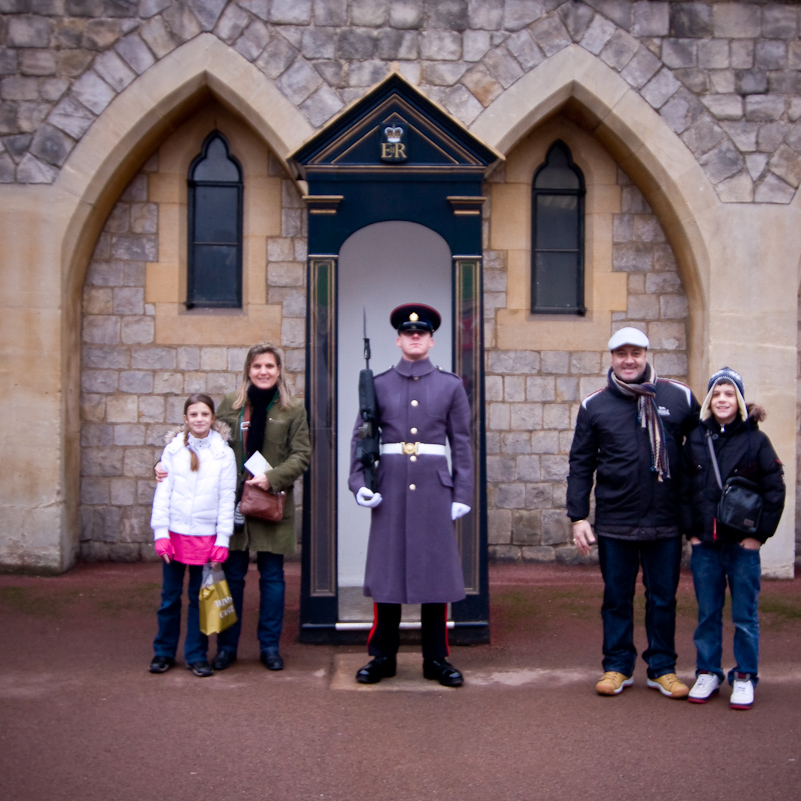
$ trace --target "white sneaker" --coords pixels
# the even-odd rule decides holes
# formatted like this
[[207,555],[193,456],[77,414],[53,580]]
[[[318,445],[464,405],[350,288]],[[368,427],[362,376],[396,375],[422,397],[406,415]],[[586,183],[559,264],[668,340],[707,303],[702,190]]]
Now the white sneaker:
[[716,674],[702,671],[698,675],[697,679],[689,694],[688,700],[693,703],[707,703],[719,690],[720,684],[720,680]]
[[733,682],[730,704],[731,708],[745,710],[750,709],[754,701],[754,685],[749,674],[741,673],[736,673]]

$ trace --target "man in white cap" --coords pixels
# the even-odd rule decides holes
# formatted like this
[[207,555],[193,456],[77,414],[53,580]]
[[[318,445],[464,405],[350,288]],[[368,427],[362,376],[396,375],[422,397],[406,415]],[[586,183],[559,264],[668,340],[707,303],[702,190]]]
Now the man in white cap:
[[[680,453],[684,438],[697,424],[700,406],[688,387],[678,382],[658,378],[652,365],[647,362],[648,336],[634,327],[619,329],[609,340],[611,359],[607,386],[582,400],[569,459],[567,513],[573,523],[573,540],[580,554],[589,554],[597,536],[599,561],[604,581],[603,619],[603,676],[595,686],[599,695],[614,696],[632,684],[637,653],[633,640],[633,602],[638,572],[641,565],[646,593],[645,617],[648,648],[642,655],[648,666],[647,684],[669,698],[686,698],[690,690],[675,674],[676,655],[674,645],[676,594],[680,573],[682,539],[679,524],[678,474],[681,468]],[[595,476],[595,503],[594,529],[588,520],[593,480]]]

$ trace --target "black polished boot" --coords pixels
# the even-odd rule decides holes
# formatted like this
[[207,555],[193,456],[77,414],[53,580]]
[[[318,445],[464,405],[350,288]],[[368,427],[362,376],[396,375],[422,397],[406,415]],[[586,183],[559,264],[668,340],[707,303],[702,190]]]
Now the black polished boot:
[[440,660],[428,659],[423,660],[423,672],[424,678],[437,681],[442,685],[448,687],[458,687],[463,685],[463,675],[445,659]]
[[396,675],[396,656],[388,656],[386,657],[375,657],[369,662],[357,671],[356,676],[357,682],[367,684],[374,684],[380,682],[382,678],[389,678]]

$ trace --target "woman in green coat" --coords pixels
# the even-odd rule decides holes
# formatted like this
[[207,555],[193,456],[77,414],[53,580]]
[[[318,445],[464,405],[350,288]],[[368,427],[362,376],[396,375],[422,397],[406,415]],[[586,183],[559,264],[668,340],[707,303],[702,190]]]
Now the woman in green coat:
[[[295,482],[308,468],[311,452],[305,408],[301,402],[292,399],[283,376],[281,351],[272,345],[261,343],[250,348],[246,357],[242,382],[237,392],[226,395],[218,407],[217,416],[230,426],[240,475],[238,497],[244,480],[265,489],[286,493],[283,518],[275,523],[253,518],[245,518],[243,527],[231,537],[228,558],[223,565],[237,614],[238,622],[217,636],[218,652],[211,666],[216,670],[223,670],[236,660],[241,625],[244,589],[250,551],[255,551],[260,580],[260,599],[258,629],[261,662],[270,670],[283,670],[283,660],[278,650],[283,620],[285,590],[283,564],[284,555],[295,553],[296,547],[293,488]],[[258,449],[270,465],[265,473],[248,478],[242,465]]]

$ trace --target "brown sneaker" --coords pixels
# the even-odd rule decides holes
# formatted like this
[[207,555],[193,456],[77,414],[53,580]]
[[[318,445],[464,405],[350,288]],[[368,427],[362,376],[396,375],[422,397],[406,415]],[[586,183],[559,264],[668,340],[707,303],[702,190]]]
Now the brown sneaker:
[[619,672],[611,671],[607,671],[597,683],[595,689],[598,694],[606,696],[611,696],[621,693],[624,688],[633,685],[633,677],[628,677]]
[[648,687],[658,689],[664,696],[676,699],[685,699],[690,693],[689,687],[680,680],[675,673],[668,673],[654,680],[648,678],[647,683]]

